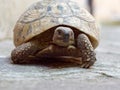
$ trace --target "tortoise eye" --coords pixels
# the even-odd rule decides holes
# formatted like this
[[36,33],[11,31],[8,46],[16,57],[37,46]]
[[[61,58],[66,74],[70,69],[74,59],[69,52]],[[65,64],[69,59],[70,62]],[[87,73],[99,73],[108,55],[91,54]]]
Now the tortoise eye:
[[62,31],[60,30],[58,30],[58,34],[61,35],[62,33]]

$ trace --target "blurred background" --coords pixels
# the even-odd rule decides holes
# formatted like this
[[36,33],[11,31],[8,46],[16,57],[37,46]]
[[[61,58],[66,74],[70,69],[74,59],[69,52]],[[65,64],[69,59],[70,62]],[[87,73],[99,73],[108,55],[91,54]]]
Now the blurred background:
[[[13,29],[16,22],[22,13],[33,3],[38,1],[40,0],[0,0],[0,41],[7,40],[12,40],[13,36]],[[115,1],[111,0],[73,0],[76,1],[78,3],[79,3],[80,6],[85,8],[93,14],[96,19],[101,25],[106,24],[114,25],[115,24],[119,25],[120,19],[120,0],[113,0]],[[13,45],[11,41],[11,46],[13,49]],[[0,44],[1,48],[3,45],[3,44]],[[8,47],[8,45],[6,42],[5,45],[7,45]],[[6,50],[6,47],[5,48]]]

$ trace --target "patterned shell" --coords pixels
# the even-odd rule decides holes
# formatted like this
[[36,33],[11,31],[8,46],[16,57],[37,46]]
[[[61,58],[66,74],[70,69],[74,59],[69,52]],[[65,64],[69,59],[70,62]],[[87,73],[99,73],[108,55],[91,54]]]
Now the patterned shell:
[[95,49],[98,46],[99,42],[99,30],[94,18],[93,17],[93,16],[88,13],[85,9],[81,8],[75,3],[69,0],[42,0],[38,2],[37,2],[34,4],[29,8],[23,14],[17,22],[16,25],[14,29],[14,40],[15,46],[18,46],[25,42],[26,42],[32,38],[53,27],[60,25],[65,25],[73,27],[85,33],[89,36],[94,47]]

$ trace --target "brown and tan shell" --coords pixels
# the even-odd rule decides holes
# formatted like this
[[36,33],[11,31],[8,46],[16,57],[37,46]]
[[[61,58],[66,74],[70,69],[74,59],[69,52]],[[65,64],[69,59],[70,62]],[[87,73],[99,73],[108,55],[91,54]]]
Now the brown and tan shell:
[[[26,42],[41,33],[46,31],[51,28],[60,25],[64,25],[68,26],[73,27],[82,32],[83,32],[89,36],[93,46],[95,49],[98,46],[99,42],[99,30],[94,18],[93,17],[93,16],[89,14],[86,10],[80,7],[75,3],[69,0],[42,0],[32,5],[20,18],[17,22],[17,23],[14,29],[14,40],[15,46],[18,46],[25,42]],[[49,32],[48,35],[50,34]]]

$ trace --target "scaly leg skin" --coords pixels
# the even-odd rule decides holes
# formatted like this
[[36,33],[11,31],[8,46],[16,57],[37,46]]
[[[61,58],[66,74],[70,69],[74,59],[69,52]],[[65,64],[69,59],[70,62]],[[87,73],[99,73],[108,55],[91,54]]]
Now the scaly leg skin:
[[82,62],[81,68],[89,68],[95,63],[96,59],[96,55],[93,48],[91,43],[88,37],[84,34],[80,34],[78,37],[77,41],[77,45],[81,52],[82,56],[81,55],[82,59],[83,63]]
[[42,50],[37,53],[36,54],[37,59],[38,58],[43,57],[47,57],[51,54],[53,53],[53,45],[51,45],[46,48]]
[[11,54],[11,58],[14,64],[22,64],[27,63],[32,59],[30,58],[34,59],[35,57],[34,58],[35,53],[39,50],[35,45],[30,42],[23,44],[19,46],[15,49],[13,50]]
[[66,54],[67,54],[66,51],[68,49],[60,47],[56,45],[51,45],[46,48],[42,50],[36,54],[36,57],[51,57],[62,56]]
[[81,57],[77,57],[65,56],[58,56],[53,58],[66,62],[69,62],[74,63],[80,65],[82,64],[82,60]]

